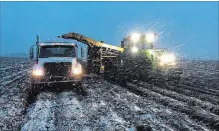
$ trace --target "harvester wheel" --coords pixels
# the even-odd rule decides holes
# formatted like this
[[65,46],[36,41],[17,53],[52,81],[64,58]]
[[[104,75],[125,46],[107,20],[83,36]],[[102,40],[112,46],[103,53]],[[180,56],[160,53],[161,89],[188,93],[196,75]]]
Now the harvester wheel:
[[118,68],[116,75],[116,83],[122,86],[126,86],[127,82],[127,75],[125,74],[125,70],[124,72],[121,68]]
[[104,78],[105,80],[109,80],[110,76],[110,72],[111,64],[109,61],[105,61],[104,64]]
[[128,78],[126,79],[129,80],[133,80],[138,81],[143,80],[141,81],[146,81],[147,77],[151,74],[152,68],[152,63],[149,58],[146,57],[146,55],[142,54],[141,53],[137,54],[134,55],[127,52],[128,53],[125,53],[122,57],[122,58],[124,62],[124,69]]

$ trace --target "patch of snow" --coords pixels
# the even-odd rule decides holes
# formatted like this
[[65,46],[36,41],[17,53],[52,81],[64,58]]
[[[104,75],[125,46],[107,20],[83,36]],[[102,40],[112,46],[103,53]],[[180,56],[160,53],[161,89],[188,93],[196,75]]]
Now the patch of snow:
[[43,101],[44,100],[41,100],[37,101],[34,107],[29,111],[27,115],[28,115],[28,119],[27,121],[21,129],[21,131],[25,131],[42,130],[47,130],[49,128],[50,131],[54,131],[55,130],[54,121],[54,113],[52,109],[51,110],[52,105],[51,101],[47,100]]

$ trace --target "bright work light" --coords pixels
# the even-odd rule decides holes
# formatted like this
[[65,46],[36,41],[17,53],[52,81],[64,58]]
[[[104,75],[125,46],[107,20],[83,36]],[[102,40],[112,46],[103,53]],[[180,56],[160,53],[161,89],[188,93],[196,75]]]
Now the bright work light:
[[151,43],[155,41],[156,35],[155,33],[147,33],[146,36],[146,41],[149,43]]
[[135,42],[139,41],[140,37],[140,34],[138,33],[134,33],[131,35],[131,39],[134,43]]
[[134,46],[133,46],[131,50],[134,54],[135,53],[138,52],[138,48]]

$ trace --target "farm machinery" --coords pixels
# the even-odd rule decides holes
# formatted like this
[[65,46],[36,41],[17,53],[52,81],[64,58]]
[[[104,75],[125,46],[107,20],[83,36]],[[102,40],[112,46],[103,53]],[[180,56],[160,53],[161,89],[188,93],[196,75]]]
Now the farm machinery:
[[[77,53],[78,49],[78,45],[70,42],[59,42],[55,41],[51,42],[40,42],[37,35],[36,48],[36,62],[35,62],[32,70],[31,79],[32,85],[34,89],[41,85],[57,83],[73,83],[77,85],[80,84],[86,74],[92,73],[101,75],[102,74],[106,80],[123,85],[124,85],[129,81],[144,81],[155,80],[159,79],[160,80],[165,78],[166,80],[171,79],[179,81],[180,76],[183,72],[183,68],[178,67],[178,62],[175,55],[166,49],[162,48],[157,48],[156,50],[153,46],[153,43],[156,38],[156,33],[140,34],[135,33],[122,39],[120,47],[105,43],[104,41],[97,41],[88,37],[78,33],[71,32],[66,34],[59,36],[59,38],[75,40],[87,45],[87,61],[85,62],[80,59]],[[34,55],[34,50],[32,45],[30,51],[30,58],[33,59]],[[84,57],[84,50],[85,49],[81,48],[81,56]]]
[[117,83],[121,85],[125,85],[127,81],[137,81],[141,80],[145,81],[158,79],[159,78],[168,80],[173,79],[179,82],[180,76],[183,72],[183,68],[178,67],[178,60],[174,54],[167,49],[163,48],[159,48],[155,49],[153,46],[153,43],[156,38],[156,34],[154,33],[141,34],[135,33],[129,36],[123,38],[121,42],[121,47],[110,45],[112,44],[107,44],[102,41],[97,41],[88,37],[78,33],[71,32],[58,37],[66,39],[76,40],[85,44],[88,45],[87,68],[87,73],[103,74],[105,79],[109,80],[109,81]]

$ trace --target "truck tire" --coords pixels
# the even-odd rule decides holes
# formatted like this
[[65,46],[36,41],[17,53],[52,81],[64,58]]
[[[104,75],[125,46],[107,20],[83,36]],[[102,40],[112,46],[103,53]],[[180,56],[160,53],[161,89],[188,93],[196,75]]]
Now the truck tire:
[[42,89],[41,85],[40,85],[33,83],[31,85],[31,90],[33,94],[33,95],[37,95]]

